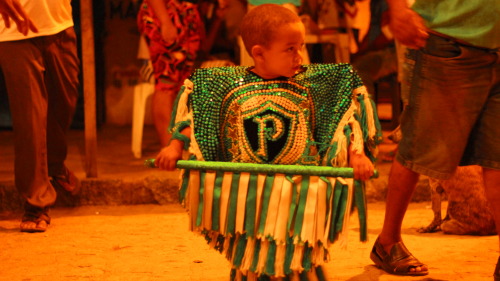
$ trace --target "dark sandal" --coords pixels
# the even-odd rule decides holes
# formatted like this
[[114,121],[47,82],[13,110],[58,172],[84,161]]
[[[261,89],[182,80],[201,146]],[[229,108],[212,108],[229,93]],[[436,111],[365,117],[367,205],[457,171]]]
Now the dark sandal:
[[411,268],[422,267],[425,265],[413,256],[404,245],[402,242],[398,242],[392,246],[390,254],[391,255],[387,254],[383,247],[379,242],[379,238],[377,238],[370,255],[371,260],[375,263],[376,266],[382,269],[388,273],[397,275],[414,276],[421,276],[429,274],[428,270],[424,271],[414,272],[410,271]]
[[33,233],[40,232],[45,232],[51,220],[48,214],[48,207],[42,208],[32,206],[26,203],[25,212],[23,216],[22,221],[20,225],[20,231],[23,232]]
[[499,257],[497,262],[494,274],[494,281],[500,281],[500,257]]

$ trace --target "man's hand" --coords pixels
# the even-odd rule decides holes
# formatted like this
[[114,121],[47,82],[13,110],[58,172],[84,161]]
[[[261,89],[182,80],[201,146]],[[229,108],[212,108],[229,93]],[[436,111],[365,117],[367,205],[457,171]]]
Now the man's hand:
[[398,8],[391,8],[389,11],[389,17],[390,19],[389,26],[396,40],[400,41],[404,45],[410,48],[417,49],[424,47],[427,39],[429,35],[428,34],[427,29],[422,18],[414,11],[407,7],[400,7]]
[[25,11],[21,5],[18,0],[0,0],[0,13],[5,23],[5,25],[8,29],[10,26],[10,19],[12,19],[16,25],[19,32],[24,35],[28,34],[29,30],[36,33],[38,32],[38,30]]

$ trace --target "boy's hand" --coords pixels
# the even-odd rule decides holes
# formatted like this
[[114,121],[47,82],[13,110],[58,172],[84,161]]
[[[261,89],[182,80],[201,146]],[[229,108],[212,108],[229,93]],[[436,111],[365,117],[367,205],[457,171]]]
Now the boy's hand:
[[361,154],[351,153],[350,158],[350,162],[351,166],[354,170],[354,179],[359,180],[368,180],[374,173],[374,166],[373,164],[367,156],[363,153]]
[[165,170],[171,171],[175,170],[177,161],[182,159],[183,147],[184,143],[182,141],[174,139],[170,144],[162,149],[156,157],[155,161],[155,165],[159,168]]

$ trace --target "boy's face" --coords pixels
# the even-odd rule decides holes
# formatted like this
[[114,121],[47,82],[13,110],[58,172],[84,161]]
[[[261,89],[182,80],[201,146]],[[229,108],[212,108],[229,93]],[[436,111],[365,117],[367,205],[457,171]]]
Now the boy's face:
[[261,52],[255,57],[255,66],[254,71],[263,78],[267,79],[271,79],[279,77],[293,77],[301,67],[303,50],[305,37],[305,28],[301,22],[285,25],[277,30],[273,40],[268,47],[261,47]]

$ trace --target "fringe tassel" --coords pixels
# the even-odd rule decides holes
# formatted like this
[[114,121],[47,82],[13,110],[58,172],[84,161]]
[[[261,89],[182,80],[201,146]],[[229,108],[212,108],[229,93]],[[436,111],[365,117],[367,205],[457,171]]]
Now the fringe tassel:
[[214,172],[205,172],[204,185],[203,212],[202,221],[204,229],[217,230],[212,228],[212,221],[213,223],[212,214],[212,206],[214,202],[214,193],[216,173]]
[[197,160],[203,161],[205,160],[202,154],[196,139],[194,133],[196,129],[194,123],[194,121],[191,117],[191,135],[190,139],[191,139],[189,150],[190,154],[194,155]]
[[179,202],[185,207],[186,207],[185,202],[189,200],[186,196],[188,196],[187,191],[188,191],[189,181],[189,177],[190,171],[188,170],[186,170],[182,169],[180,175],[180,180],[181,184],[179,190]]
[[293,256],[290,267],[291,270],[294,271],[302,272],[304,268],[302,266],[303,257],[304,249],[304,245],[302,244],[296,244],[295,247],[293,254]]
[[192,112],[190,110],[188,102],[190,94],[193,92],[194,84],[188,79],[186,79],[179,93],[176,101],[174,105],[175,118],[171,118],[171,122],[169,125],[169,130],[173,132],[179,130],[174,126],[177,124],[183,124],[185,120],[190,120],[191,134],[190,138],[191,142],[189,148],[189,152],[194,155],[195,155],[197,160],[204,160],[197,142],[194,136],[194,131],[195,131]]
[[231,191],[232,173],[225,172],[223,175],[221,190],[220,203],[220,213],[219,217],[220,225],[220,231],[223,235],[227,233],[227,216],[228,212],[230,195]]
[[371,106],[373,105],[365,86],[363,86],[354,90],[354,95],[358,97],[358,101],[361,106],[359,111],[358,111],[361,116],[363,120],[362,124],[365,125],[366,130],[365,134],[366,138],[374,138],[378,130],[376,124],[379,123],[375,107]]
[[335,167],[348,167],[348,138],[350,138],[350,135],[346,136],[344,131],[345,127],[354,121],[354,114],[356,110],[356,106],[353,102],[351,106],[346,112],[346,113],[338,124],[337,129],[331,141],[331,146],[327,151],[325,159],[323,165],[327,165]]
[[246,273],[250,268],[252,265],[254,257],[255,249],[255,239],[251,238],[248,238],[244,256],[242,262],[241,266],[239,268],[241,271]]
[[231,245],[231,241],[235,241],[233,240],[235,239],[230,236],[226,236],[224,240],[223,247],[221,250],[221,254],[227,258],[231,256],[230,253]]
[[275,270],[275,276],[278,277],[284,277],[285,275],[284,267],[285,263],[286,251],[286,244],[280,244],[276,246],[275,265],[274,272]]
[[262,218],[263,193],[265,188],[266,180],[267,182],[268,177],[267,175],[259,174],[257,181],[257,189],[256,208],[255,223],[256,237],[258,238],[262,238],[261,232],[262,234],[262,232],[259,227],[260,226],[260,222]]
[[322,247],[315,247],[312,249],[311,256],[311,264],[318,266],[323,264],[328,261],[327,255],[326,257],[325,254],[325,249]]
[[[265,223],[264,233],[261,234],[265,237],[275,237],[275,226],[279,223],[277,222],[278,214],[278,209],[280,204],[281,194],[283,183],[286,175],[281,174],[277,174],[274,179],[273,185],[271,191],[271,195],[269,200],[269,204],[268,211]],[[280,225],[284,225],[281,222]],[[285,242],[284,241],[279,242]]]
[[188,209],[190,221],[189,227],[190,225],[190,230],[193,231],[196,227],[196,223],[198,216],[197,217],[197,212],[199,205],[199,201],[200,179],[200,171],[195,170],[191,170],[190,172],[189,185],[189,202],[186,204],[190,207]]
[[349,124],[352,131],[350,139],[351,139],[350,146],[351,144],[351,149],[354,153],[359,154],[363,153],[364,149],[364,144],[363,133],[361,128],[358,122],[353,122]]
[[261,240],[260,246],[260,250],[258,256],[258,261],[257,266],[254,272],[260,274],[265,272],[265,268],[267,259],[270,242],[267,240]]
[[350,216],[349,214],[352,207],[353,197],[353,190],[354,192],[353,183],[353,179],[344,179],[347,183],[347,197],[344,201],[346,204],[345,208],[343,208],[344,214],[343,212],[342,219],[343,217],[342,223],[342,227],[340,233],[340,240],[339,240],[341,249],[342,248],[347,248],[348,240],[348,229]]
[[258,281],[258,277],[257,274],[253,273],[254,272],[250,272],[247,274],[247,278],[246,281]]
[[236,212],[236,225],[235,232],[238,233],[244,233],[244,220],[245,216],[246,204],[245,205],[247,195],[249,180],[250,182],[250,173],[241,173],[240,178],[237,203]]
[[[363,86],[353,90],[353,101],[350,108],[348,109],[339,123],[331,141],[331,145],[327,152],[323,165],[330,165],[336,167],[343,167],[348,166],[348,152],[349,142],[352,141],[354,152],[362,151],[366,147],[371,152],[369,156],[373,161],[378,152],[375,144],[382,142],[382,132],[376,111],[374,102],[370,99],[365,87]],[[351,127],[349,132],[344,130],[347,126]],[[365,143],[370,143],[367,147]]]
[[245,220],[245,226],[244,228],[247,235],[252,237],[255,236],[255,225],[256,211],[257,213],[256,206],[256,199],[258,179],[258,175],[250,174],[250,177],[248,189],[246,201]]
[[234,266],[238,268],[241,266],[245,251],[248,240],[249,239],[246,239],[245,235],[238,235],[236,238],[236,247],[235,247],[233,256],[231,261]]
[[266,264],[265,269],[265,274],[270,276],[274,276],[275,274],[275,265],[277,250],[276,242],[273,240],[269,242],[269,246],[265,263]]
[[321,177],[323,178],[319,178],[318,184],[318,188],[317,199],[315,221],[317,221],[316,226],[314,238],[310,241],[314,242],[318,241],[323,244],[327,245],[327,241],[324,235],[327,223],[327,211],[328,199],[327,195],[328,183],[325,178]]
[[360,241],[365,242],[367,241],[367,205],[365,189],[365,183],[361,181],[355,180],[354,183],[354,202],[358,211],[358,216],[360,228]]
[[176,112],[175,120],[173,117],[171,123],[171,124],[175,124],[188,119],[184,118],[188,115],[189,109],[188,104],[188,100],[190,95],[193,91],[194,85],[190,80],[186,79],[184,82],[184,85],[181,90],[184,90],[178,95],[177,102],[174,102],[177,106],[173,112]]
[[285,178],[282,185],[281,190],[281,197],[279,205],[276,209],[278,214],[275,226],[274,233],[274,238],[280,245],[286,243],[288,234],[288,229],[287,227],[290,215],[288,211],[289,211],[291,205],[293,188],[293,183],[289,179]]
[[316,218],[317,194],[318,192],[319,178],[315,176],[311,176],[310,179],[307,194],[304,211],[304,216],[302,226],[301,236],[301,241],[305,242],[314,243],[315,241],[315,232],[317,224]]
[[340,233],[347,233],[349,211],[352,206],[350,202],[356,199],[352,185],[352,180],[313,176],[286,176],[282,174],[270,175],[259,174],[204,171],[190,170],[189,183],[186,202],[190,212],[191,228],[204,234],[210,246],[223,253],[236,269],[240,269],[243,273],[252,272],[272,276],[285,276],[292,271],[300,272],[325,263],[328,259],[328,246],[338,238],[346,241],[346,235]]

